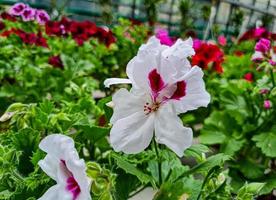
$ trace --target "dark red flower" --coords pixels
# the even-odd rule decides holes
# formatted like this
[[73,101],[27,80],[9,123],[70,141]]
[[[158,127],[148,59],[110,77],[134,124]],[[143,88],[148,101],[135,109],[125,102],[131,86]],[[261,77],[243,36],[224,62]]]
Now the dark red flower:
[[61,26],[59,22],[53,21],[49,21],[45,23],[47,24],[45,26],[46,30],[46,34],[49,35],[54,35],[59,36],[63,35],[62,32]]
[[48,48],[48,46],[46,38],[43,37],[41,32],[38,32],[37,37],[35,43],[36,46],[40,46],[43,47]]
[[250,73],[246,73],[243,78],[249,82],[253,82],[254,80],[254,75],[253,74],[249,72]]
[[55,56],[51,56],[48,61],[49,65],[50,64],[55,68],[65,69],[64,68],[64,66],[61,59],[59,55]]
[[1,18],[9,21],[14,21],[12,22],[18,21],[15,19],[17,18],[11,15],[6,12],[2,12],[4,13],[1,13]]
[[224,60],[224,55],[220,48],[217,46],[213,44],[205,43],[202,42],[195,51],[196,51],[196,53],[192,58],[192,65],[196,65],[202,68],[203,69],[208,69],[210,65],[212,69],[218,73],[222,73],[223,71],[222,65],[221,65]]
[[89,37],[90,35],[90,37],[95,35],[96,34],[98,30],[96,24],[92,22],[88,21],[84,21],[83,23],[82,21],[82,25],[85,27],[85,32]]
[[243,56],[244,54],[244,52],[238,50],[234,52],[234,56],[235,55],[239,57]]
[[4,29],[5,29],[6,26],[5,25],[1,20],[0,23],[0,31]]
[[239,43],[243,41],[250,40],[259,40],[260,38],[264,38],[269,39],[271,35],[272,34],[263,27],[259,27],[261,28],[255,28],[251,29],[246,32],[240,37],[238,41]]
[[42,36],[41,32],[37,33],[39,34],[32,33],[28,33],[20,29],[18,29],[12,28],[12,29],[5,31],[1,34],[1,36],[8,37],[12,34],[14,34],[18,36],[25,44],[34,45],[48,48],[47,40]]
[[66,18],[63,18],[59,21],[48,21],[46,24],[46,35],[66,36],[70,34],[71,34],[73,39],[75,40],[78,45],[83,45],[83,43],[93,37],[97,38],[102,42],[104,42],[108,47],[111,43],[115,43],[115,39],[112,32],[110,30],[106,30],[102,28],[97,27],[95,23],[89,21],[77,22],[79,21],[70,20]]
[[129,19],[132,25],[141,25],[144,24],[140,21],[136,19],[132,18],[130,19]]
[[101,27],[98,28],[97,36],[100,41],[104,43],[106,43],[104,44],[108,47],[113,43],[116,41],[116,40],[113,34],[109,29]]

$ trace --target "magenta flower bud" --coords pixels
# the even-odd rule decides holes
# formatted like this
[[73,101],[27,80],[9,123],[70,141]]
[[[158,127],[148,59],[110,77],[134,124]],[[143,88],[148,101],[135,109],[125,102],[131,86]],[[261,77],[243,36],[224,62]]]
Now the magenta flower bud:
[[270,49],[270,40],[263,38],[259,40],[256,45],[255,48],[256,51],[264,53],[268,52]]
[[11,15],[16,16],[20,16],[23,12],[26,7],[27,9],[27,5],[26,5],[23,3],[18,3],[14,4],[9,10],[8,13]]
[[221,46],[225,46],[227,44],[227,40],[225,36],[221,35],[218,37],[218,42]]
[[265,89],[260,89],[259,93],[262,94],[268,94],[269,93],[269,89],[263,88]]
[[200,47],[202,43],[203,42],[199,39],[193,39],[193,48],[196,50],[198,50]]
[[158,29],[156,32],[156,36],[160,41],[160,43],[168,46],[172,46],[173,44],[173,42],[169,35],[168,31],[165,29]]
[[276,66],[276,62],[271,59],[270,58],[269,62],[272,66]]
[[50,16],[48,14],[45,10],[36,10],[36,16],[35,14],[36,20],[39,24],[43,25],[50,20]]
[[265,100],[264,103],[264,108],[266,109],[270,109],[271,107],[271,101],[269,100]]
[[30,8],[31,7],[26,7],[21,15],[21,16],[24,22],[25,21],[31,21],[35,19],[36,13],[36,9]]

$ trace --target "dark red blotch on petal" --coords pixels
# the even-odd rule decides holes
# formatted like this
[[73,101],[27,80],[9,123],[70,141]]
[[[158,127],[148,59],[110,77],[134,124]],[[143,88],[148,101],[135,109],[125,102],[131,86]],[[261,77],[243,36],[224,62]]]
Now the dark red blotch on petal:
[[152,70],[149,74],[148,77],[148,78],[152,92],[154,93],[158,93],[160,91],[164,88],[165,84],[162,78],[158,72],[157,73],[157,69]]
[[173,99],[178,100],[186,95],[186,82],[184,81],[180,81],[175,84],[177,84],[177,88],[173,95],[172,94],[171,99]]

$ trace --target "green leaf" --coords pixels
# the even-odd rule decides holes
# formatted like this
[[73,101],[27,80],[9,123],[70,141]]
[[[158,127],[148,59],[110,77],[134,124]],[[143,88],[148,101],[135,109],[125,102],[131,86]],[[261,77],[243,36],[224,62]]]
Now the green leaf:
[[14,147],[19,151],[22,152],[19,162],[19,171],[24,174],[27,174],[33,171],[34,167],[31,161],[31,158],[33,154],[33,152],[37,150],[38,149],[38,145],[40,141],[40,137],[39,132],[30,128],[26,128],[19,131],[19,132],[13,135],[12,139]]
[[54,104],[48,100],[44,100],[43,102],[39,104],[39,106],[42,112],[43,111],[44,113],[51,114],[51,112],[52,112],[54,108]]
[[221,152],[222,152],[230,156],[232,156],[243,147],[243,145],[245,142],[244,138],[243,140],[238,140],[232,137],[230,138],[226,139],[224,144],[223,144],[221,148]]
[[86,126],[76,126],[79,128],[83,131],[84,136],[88,139],[93,143],[94,143],[101,139],[105,137],[109,134],[110,130],[111,129],[106,127],[92,126],[88,126],[84,125]]
[[[264,167],[260,166],[257,162],[256,164],[255,162],[245,158],[245,159],[240,160],[238,163],[238,169],[243,173],[246,178],[251,179],[256,179],[260,178],[264,176],[264,171],[265,171]],[[255,170],[252,170],[253,169]]]
[[175,180],[177,180],[179,179],[195,173],[199,173],[204,174],[214,167],[217,166],[221,166],[226,162],[224,161],[230,160],[231,157],[222,153],[220,153],[215,155],[214,155],[207,158],[207,160],[201,163],[200,163],[189,170],[185,172],[180,176]]
[[175,182],[168,182],[164,183],[154,197],[154,200],[179,200],[183,199],[196,200],[201,188],[201,181],[193,179],[192,177],[187,177]]
[[188,157],[193,157],[197,159],[198,161],[202,161],[203,157],[203,153],[204,154],[211,151],[208,147],[202,144],[193,144],[192,146],[185,150],[184,155]]
[[219,144],[223,143],[226,138],[226,136],[214,126],[206,126],[201,132],[201,133],[199,137],[200,142],[204,144]]
[[261,190],[265,184],[263,183],[249,183],[251,184],[247,184],[241,188],[238,192],[236,199],[237,200],[252,200],[254,196],[258,194]]
[[259,194],[262,195],[271,193],[276,187],[276,174],[274,174],[276,173],[272,174],[269,176],[265,176],[267,177],[263,180],[261,181],[264,181],[266,183],[262,189],[261,190]]
[[152,183],[152,185],[155,185],[154,181],[151,176],[148,175],[141,171],[134,165],[130,163],[125,159],[121,156],[117,154],[112,154],[112,156],[115,160],[119,168],[123,169],[125,172],[133,175],[137,177],[143,184]]
[[258,135],[256,135],[251,139],[256,142],[257,147],[261,148],[262,151],[266,156],[275,158],[276,156],[276,133],[274,128],[274,132],[262,133]]

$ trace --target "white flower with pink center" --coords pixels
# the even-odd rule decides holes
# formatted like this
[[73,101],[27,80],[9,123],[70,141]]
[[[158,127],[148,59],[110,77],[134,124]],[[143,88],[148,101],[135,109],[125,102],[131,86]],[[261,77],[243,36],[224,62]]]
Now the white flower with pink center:
[[46,157],[42,160],[39,161],[39,165],[46,174],[56,181],[57,184],[51,187],[39,200],[91,200],[90,191],[90,186],[91,182],[86,173],[86,168],[84,160],[79,158],[78,154],[75,148],[73,139],[67,136],[60,134],[52,134],[43,139],[39,145],[40,149],[41,149],[47,153]]
[[129,79],[121,79],[115,78],[107,79],[104,84],[108,87],[113,84],[124,83],[131,83],[133,88],[129,91],[125,89],[121,89],[115,93],[112,99],[114,106],[114,112],[110,122],[113,124],[110,135],[110,142],[115,151],[122,151],[129,154],[138,153],[145,149],[150,143],[153,136],[158,143],[164,144],[172,150],[179,156],[183,155],[184,150],[192,144],[192,129],[184,127],[181,120],[177,115],[202,106],[207,106],[210,101],[210,96],[205,88],[202,69],[196,66],[191,67],[188,57],[194,55],[193,42],[191,38],[185,41],[178,39],[174,45],[170,47],[161,44],[157,38],[151,37],[148,42],[140,47],[137,55],[127,64],[127,74]]
[[36,14],[35,16],[36,20],[39,24],[43,25],[50,20],[50,17],[48,13],[44,10],[36,10]]
[[37,10],[27,6],[23,11],[21,14],[22,20],[26,22],[27,21],[31,21],[35,19],[36,11]]
[[20,16],[23,12],[25,9],[25,8],[29,7],[25,4],[23,3],[18,3],[14,4],[9,10],[8,13],[11,15],[16,16]]

